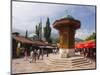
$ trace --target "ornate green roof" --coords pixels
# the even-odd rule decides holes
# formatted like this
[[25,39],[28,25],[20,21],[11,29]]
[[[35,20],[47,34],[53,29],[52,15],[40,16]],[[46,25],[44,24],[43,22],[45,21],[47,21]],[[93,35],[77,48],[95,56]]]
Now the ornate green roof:
[[75,19],[70,15],[66,15],[68,16],[63,16],[62,19]]
[[36,37],[38,36],[34,33],[33,33],[28,36],[30,37]]

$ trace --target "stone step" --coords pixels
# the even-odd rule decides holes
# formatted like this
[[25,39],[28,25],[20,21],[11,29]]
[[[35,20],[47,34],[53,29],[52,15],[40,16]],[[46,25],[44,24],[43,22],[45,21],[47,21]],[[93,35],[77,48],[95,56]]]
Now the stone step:
[[92,62],[91,63],[89,59],[83,58],[85,59],[76,60],[72,61],[72,66],[77,67],[79,67],[82,66],[80,67],[90,65]]
[[84,59],[75,60],[71,61],[73,63],[71,64],[78,63],[90,61],[88,60],[84,58]]
[[72,60],[72,67],[81,67],[86,66],[92,64],[89,62],[91,61],[85,58],[80,58],[82,59],[78,59]]
[[86,60],[87,61],[83,61],[72,63],[72,65],[78,65],[87,63],[91,63],[90,62]]
[[61,60],[51,59],[47,59],[51,62],[58,63],[68,63],[68,60]]
[[70,64],[68,63],[58,63],[52,62],[49,64],[60,65],[65,65],[66,66]]
[[73,59],[70,61],[74,62],[85,61],[87,59],[85,58],[79,58],[77,59]]
[[60,67],[58,66],[63,67],[79,67],[86,66],[90,64],[91,64],[90,61],[83,57],[74,57],[70,58],[57,58],[59,59],[55,58],[50,58],[45,62],[50,65],[56,66]]
[[90,62],[91,61],[85,58],[83,59],[81,59],[72,61],[72,66],[83,66],[91,64]]
[[82,62],[83,60],[83,62],[87,60],[83,58],[79,58],[81,59],[68,60],[58,59],[47,59],[51,62],[56,63],[67,63],[65,64],[70,63],[75,63]]
[[73,67],[84,67],[89,65],[93,63],[88,62],[86,63],[74,65],[71,66]]
[[52,65],[58,67],[62,67],[70,65],[68,64],[70,63],[62,62],[52,61],[49,60],[45,62],[49,65]]
[[80,66],[90,64],[89,61],[80,62],[82,61],[75,63],[64,63],[66,62],[62,63],[53,62],[49,63],[49,64],[62,66]]

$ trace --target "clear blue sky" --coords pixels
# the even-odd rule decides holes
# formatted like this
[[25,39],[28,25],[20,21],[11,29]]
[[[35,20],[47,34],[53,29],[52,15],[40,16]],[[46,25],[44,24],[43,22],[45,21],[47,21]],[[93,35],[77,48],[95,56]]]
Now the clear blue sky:
[[12,6],[12,24],[13,32],[15,28],[16,29],[24,31],[29,30],[29,31],[33,31],[33,32],[35,31],[35,27],[40,21],[41,18],[42,20],[42,24],[44,28],[46,21],[47,17],[51,18],[50,19],[50,23],[52,28],[52,33],[54,33],[58,34],[57,30],[55,30],[52,26],[52,25],[54,21],[59,19],[64,16],[71,15],[76,19],[80,20],[81,22],[81,27],[80,29],[76,31],[76,33],[75,37],[84,39],[88,36],[93,32],[95,32],[95,14],[96,14],[95,10],[95,6],[89,6],[73,5],[69,5],[65,4],[67,5],[53,4],[38,3],[22,2],[17,2],[13,1]]

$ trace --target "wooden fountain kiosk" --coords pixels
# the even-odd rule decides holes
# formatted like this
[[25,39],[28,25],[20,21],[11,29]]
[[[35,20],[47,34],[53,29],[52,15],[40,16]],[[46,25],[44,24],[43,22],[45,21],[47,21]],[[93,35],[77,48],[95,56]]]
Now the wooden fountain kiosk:
[[[55,21],[53,24],[53,27],[59,31],[60,38],[59,47],[59,54],[55,55],[51,55],[53,56],[49,57],[47,61],[45,61],[45,63],[54,67],[55,70],[55,66],[58,70],[56,71],[61,70],[70,70],[87,69],[88,66],[86,66],[91,64],[91,62],[82,56],[78,55],[75,55],[74,45],[75,43],[75,33],[76,29],[79,29],[80,28],[80,24],[81,24],[79,20],[74,19],[72,16],[68,15],[68,16]],[[95,68],[95,64],[94,67],[92,68]],[[83,67],[85,66],[86,68]],[[89,68],[91,68],[90,66]]]
[[59,51],[60,57],[65,58],[70,57],[75,55],[74,45],[75,43],[75,33],[76,29],[79,29],[80,27],[80,21],[73,18],[72,16],[68,15],[69,16],[59,19],[61,20],[57,20],[53,23],[53,27],[59,31],[60,39],[59,46],[60,44],[59,49]]

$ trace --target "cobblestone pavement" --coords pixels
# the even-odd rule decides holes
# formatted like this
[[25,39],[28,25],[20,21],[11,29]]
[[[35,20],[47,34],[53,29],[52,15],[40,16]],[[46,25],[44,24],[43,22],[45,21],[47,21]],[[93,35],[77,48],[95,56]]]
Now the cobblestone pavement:
[[70,67],[59,67],[51,65],[46,64],[45,61],[49,60],[47,59],[49,58],[53,58],[56,56],[52,54],[50,54],[49,57],[44,56],[44,58],[42,61],[41,59],[36,61],[36,64],[35,62],[31,63],[29,62],[29,58],[26,62],[24,59],[25,58],[12,59],[12,74],[19,73],[24,73],[37,72],[42,72],[55,71],[59,71],[68,70],[72,70],[85,69],[95,69],[95,62],[91,62],[93,63],[87,66],[81,67],[68,68]]

